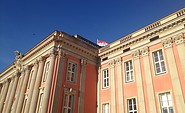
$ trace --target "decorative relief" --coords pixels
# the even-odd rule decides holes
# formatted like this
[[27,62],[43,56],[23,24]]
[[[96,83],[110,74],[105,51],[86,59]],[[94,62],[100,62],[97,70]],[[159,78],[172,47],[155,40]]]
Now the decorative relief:
[[140,51],[138,50],[132,53],[132,57],[135,59],[138,59],[140,54]]
[[178,45],[184,43],[184,41],[183,34],[179,34],[181,35],[175,36],[173,39],[173,43],[174,41],[176,45]]
[[87,60],[83,59],[81,59],[81,63],[82,65],[86,65],[87,64]]
[[149,54],[149,48],[147,47],[144,48],[139,51],[141,51],[141,55],[144,56],[148,56]]
[[168,39],[163,41],[163,45],[165,49],[172,47],[172,39],[170,38]]
[[109,66],[112,67],[114,66],[115,62],[115,60],[111,60],[109,63]]
[[118,59],[117,57],[114,61],[116,62],[114,63],[118,65],[121,64],[122,60],[120,56]]
[[57,49],[59,55],[60,55],[61,58],[66,58],[66,53],[63,49],[62,51],[62,45],[58,45],[58,49],[57,47],[58,51]]
[[55,46],[50,52],[50,56],[53,57],[57,54],[57,48]]

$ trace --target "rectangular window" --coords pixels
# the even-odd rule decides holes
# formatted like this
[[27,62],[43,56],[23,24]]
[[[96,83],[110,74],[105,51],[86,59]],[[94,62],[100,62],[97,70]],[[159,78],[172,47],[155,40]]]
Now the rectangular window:
[[64,94],[64,102],[63,109],[63,113],[72,113],[73,111],[74,95],[72,94]]
[[165,93],[159,94],[159,98],[161,109],[161,113],[174,113],[172,102],[172,98],[169,92],[167,92]]
[[41,93],[39,98],[38,107],[37,113],[41,113],[42,103],[43,97],[43,93]]
[[33,74],[34,70],[32,70],[30,74],[28,83],[27,88],[28,90],[30,87],[31,81]]
[[137,113],[136,99],[134,98],[130,99],[127,100],[127,105],[128,113]]
[[153,57],[155,69],[156,74],[160,74],[166,72],[165,64],[163,55],[162,50],[158,50],[158,51],[153,52]]
[[76,74],[77,68],[77,64],[72,62],[68,62],[67,74],[66,79],[68,82],[74,82],[72,83],[76,82]]
[[103,88],[105,88],[109,87],[109,74],[108,69],[104,70],[103,71]]
[[128,82],[132,82],[134,80],[133,69],[132,60],[125,62],[125,82],[127,83]]
[[107,104],[103,104],[102,107],[102,113],[109,113],[109,103],[105,103]]
[[49,68],[50,62],[48,62],[50,61],[46,62],[44,70],[43,82],[45,82],[47,78],[49,72]]

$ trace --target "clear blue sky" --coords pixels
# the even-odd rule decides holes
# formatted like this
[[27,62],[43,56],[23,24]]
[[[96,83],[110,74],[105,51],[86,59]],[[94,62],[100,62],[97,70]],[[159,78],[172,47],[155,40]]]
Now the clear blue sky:
[[18,50],[23,54],[33,47],[55,30],[63,31],[71,35],[78,34],[96,43],[97,38],[106,41],[110,43],[136,30],[176,11],[184,7],[185,7],[185,0],[116,0],[90,0],[50,0],[1,0],[0,3],[0,72],[4,69],[15,60],[14,50]]

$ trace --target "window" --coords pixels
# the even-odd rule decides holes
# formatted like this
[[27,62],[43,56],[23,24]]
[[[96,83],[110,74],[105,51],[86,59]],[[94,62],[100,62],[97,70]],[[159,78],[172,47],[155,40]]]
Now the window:
[[163,55],[162,50],[158,50],[158,51],[153,52],[153,56],[155,69],[156,74],[160,74],[166,72],[165,64]]
[[63,113],[72,113],[73,111],[74,95],[72,94],[64,94],[64,100]]
[[133,71],[133,69],[132,60],[125,62],[125,82],[130,82],[134,80]]
[[128,99],[127,101],[127,105],[128,113],[137,113],[136,100],[135,98],[131,98],[133,99]]
[[108,69],[104,70],[103,71],[103,88],[105,88],[109,87],[109,74]]
[[49,71],[49,66],[50,62],[48,62],[50,61],[46,62],[44,72],[43,82],[45,82],[47,78]]
[[109,103],[105,103],[107,104],[103,104],[102,107],[102,113],[109,113]]
[[28,90],[30,87],[31,81],[33,74],[34,70],[32,70],[30,74],[28,83],[27,88]]
[[174,113],[173,109],[172,100],[171,96],[169,92],[165,93],[159,94],[159,98],[161,109],[161,113]]
[[38,108],[37,113],[41,113],[42,103],[43,97],[43,93],[41,93],[40,96],[38,104]]
[[67,75],[66,80],[70,82],[75,82],[76,80],[76,74],[77,68],[77,64],[72,62],[68,62]]

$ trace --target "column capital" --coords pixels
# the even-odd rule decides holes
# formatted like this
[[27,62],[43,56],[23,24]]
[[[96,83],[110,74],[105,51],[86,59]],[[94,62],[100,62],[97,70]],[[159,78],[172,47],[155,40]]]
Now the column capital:
[[81,59],[81,65],[85,65],[84,66],[87,64],[87,60],[83,59]]
[[55,57],[56,53],[57,55],[57,50],[55,46],[50,52],[49,55],[51,57]]
[[132,54],[133,59],[139,59],[140,51],[138,49],[136,52],[135,50]]
[[30,65],[26,65],[25,67],[25,71],[27,71],[31,70],[31,66]]
[[33,67],[38,66],[38,60],[36,59],[33,63]]
[[181,35],[178,35],[174,37],[173,38],[173,43],[174,41],[176,45],[183,44],[184,42],[183,34],[179,34]]
[[141,49],[140,50],[142,57],[150,55],[149,54],[149,49],[150,48],[146,47]]
[[170,38],[168,39],[163,41],[163,45],[165,49],[173,47],[172,46],[172,39]]
[[37,61],[39,62],[37,63],[43,63],[46,59],[42,56],[40,56]]
[[115,63],[116,65],[120,65],[122,61],[121,57],[119,57],[115,59]]
[[109,64],[110,68],[114,67],[115,63],[115,62],[114,58],[113,60],[110,60],[108,64]]
[[62,51],[62,45],[61,45],[59,46],[58,47],[58,54],[60,57],[61,58],[65,59],[66,57],[66,53],[63,49]]

